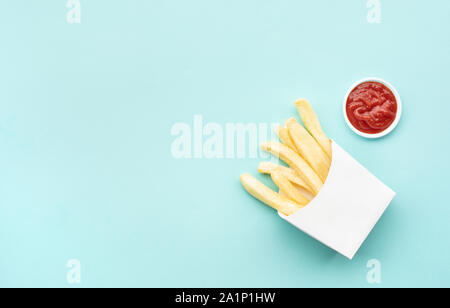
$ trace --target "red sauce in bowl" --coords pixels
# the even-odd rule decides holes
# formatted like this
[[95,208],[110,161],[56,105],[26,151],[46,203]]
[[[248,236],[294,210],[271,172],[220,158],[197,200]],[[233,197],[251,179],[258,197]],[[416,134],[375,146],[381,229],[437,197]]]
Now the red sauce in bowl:
[[395,96],[390,89],[381,83],[369,81],[360,84],[351,91],[347,99],[346,106],[346,114],[351,124],[358,130],[364,133],[371,134],[375,134],[380,133],[389,128],[396,118],[397,112],[397,102]]

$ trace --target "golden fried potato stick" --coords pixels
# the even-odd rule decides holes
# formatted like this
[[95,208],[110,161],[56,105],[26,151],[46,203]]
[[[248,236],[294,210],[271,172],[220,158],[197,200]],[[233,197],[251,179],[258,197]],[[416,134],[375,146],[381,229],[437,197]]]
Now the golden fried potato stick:
[[261,148],[266,151],[278,157],[286,163],[297,172],[297,173],[306,183],[309,186],[315,196],[319,192],[323,185],[323,183],[320,178],[309,165],[306,161],[293,150],[279,142],[273,141],[270,141],[262,143]]
[[296,203],[288,198],[282,196],[278,193],[275,192],[249,174],[243,174],[240,178],[241,182],[243,186],[247,191],[249,193],[257,199],[275,209],[285,215],[288,216],[298,211],[302,206]]
[[279,125],[275,127],[275,131],[282,143],[287,146],[296,151],[296,149],[295,145],[292,140],[290,136],[287,128],[283,127],[280,125]]
[[293,118],[286,120],[286,125],[289,131],[289,133],[298,151],[301,155],[309,164],[315,171],[319,176],[323,183],[326,179],[327,178],[331,162],[326,154],[312,136],[307,132],[305,128],[301,125]]
[[302,178],[298,175],[296,171],[290,168],[283,166],[270,162],[261,162],[258,168],[258,172],[262,173],[263,174],[268,174],[272,175],[274,172],[278,172],[286,178],[291,182],[299,186],[314,195],[311,189]]
[[309,200],[285,177],[279,172],[274,171],[271,175],[271,177],[274,183],[278,186],[281,191],[285,193],[287,197],[288,197],[297,203],[302,206],[306,206],[309,202]]
[[305,126],[330,159],[332,158],[332,153],[331,142],[330,140],[323,131],[322,127],[319,121],[317,116],[309,103],[306,99],[301,99],[297,101],[296,100],[295,104],[302,120]]

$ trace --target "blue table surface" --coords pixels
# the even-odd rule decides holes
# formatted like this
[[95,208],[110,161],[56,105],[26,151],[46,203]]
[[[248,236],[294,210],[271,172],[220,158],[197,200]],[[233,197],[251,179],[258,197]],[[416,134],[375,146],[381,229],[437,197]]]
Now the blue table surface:
[[[381,0],[381,23],[369,23],[367,1],[225,0],[80,1],[81,23],[68,23],[66,1],[17,1],[0,2],[0,287],[62,287],[380,287],[450,286],[449,204],[450,110],[450,1]],[[292,102],[301,96],[309,99],[329,135],[398,194],[352,262],[282,221],[275,212],[252,198],[240,187],[239,174],[249,171],[267,184],[269,180],[255,171],[261,158],[175,159],[171,150],[175,137],[170,133],[175,124],[186,123],[192,128],[195,114],[202,117],[204,124],[215,123],[224,128],[228,123],[275,123],[297,114]],[[342,116],[342,99],[349,86],[357,80],[372,75],[391,82],[401,95],[404,107],[402,121],[393,133],[379,140],[366,140],[350,131]],[[367,263],[374,258],[380,262],[381,284],[369,284]],[[67,279],[69,259],[79,260],[81,283],[73,284]]]

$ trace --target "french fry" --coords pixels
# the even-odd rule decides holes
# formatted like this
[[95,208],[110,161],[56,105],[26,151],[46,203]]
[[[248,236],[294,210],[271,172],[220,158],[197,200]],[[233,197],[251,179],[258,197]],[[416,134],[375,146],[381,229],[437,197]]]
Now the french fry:
[[296,149],[295,145],[292,140],[290,136],[287,128],[283,127],[280,125],[278,125],[275,129],[275,131],[279,138],[283,144],[289,147],[295,151]]
[[274,172],[278,172],[280,173],[291,182],[297,185],[306,190],[312,194],[313,194],[312,190],[311,189],[302,178],[298,175],[296,171],[290,168],[283,166],[270,162],[261,162],[258,168],[258,172],[265,174],[270,174],[271,176]]
[[306,99],[301,99],[297,101],[296,100],[295,104],[302,120],[305,126],[330,159],[332,158],[332,153],[331,142],[330,140],[323,131],[322,127],[319,121],[317,116],[309,103]]
[[243,174],[240,178],[241,182],[243,186],[247,191],[249,193],[257,199],[275,209],[285,215],[288,216],[294,213],[303,207],[288,198],[282,196],[278,193],[275,192],[249,174]]
[[307,132],[305,128],[301,125],[293,118],[286,120],[286,125],[289,131],[289,133],[298,151],[301,155],[309,164],[319,176],[322,182],[326,180],[331,163],[329,158],[312,136]]
[[297,173],[306,183],[309,186],[315,196],[319,192],[323,185],[323,183],[320,178],[309,165],[306,161],[293,150],[279,142],[273,141],[265,142],[261,145],[262,149],[278,157],[286,163],[297,172]]
[[279,172],[276,171],[271,174],[271,177],[274,183],[278,186],[281,191],[285,193],[288,197],[297,203],[302,206],[306,206],[309,202],[309,200],[296,188],[294,186],[290,181]]

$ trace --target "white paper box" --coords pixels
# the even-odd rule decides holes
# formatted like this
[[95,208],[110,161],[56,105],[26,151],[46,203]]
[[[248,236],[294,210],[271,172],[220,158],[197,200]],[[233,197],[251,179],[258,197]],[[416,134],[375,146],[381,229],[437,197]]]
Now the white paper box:
[[348,258],[353,258],[394,197],[396,193],[385,185],[332,140],[333,158],[328,177],[323,187],[316,197],[304,208],[289,216],[278,213],[281,217],[304,232]]

